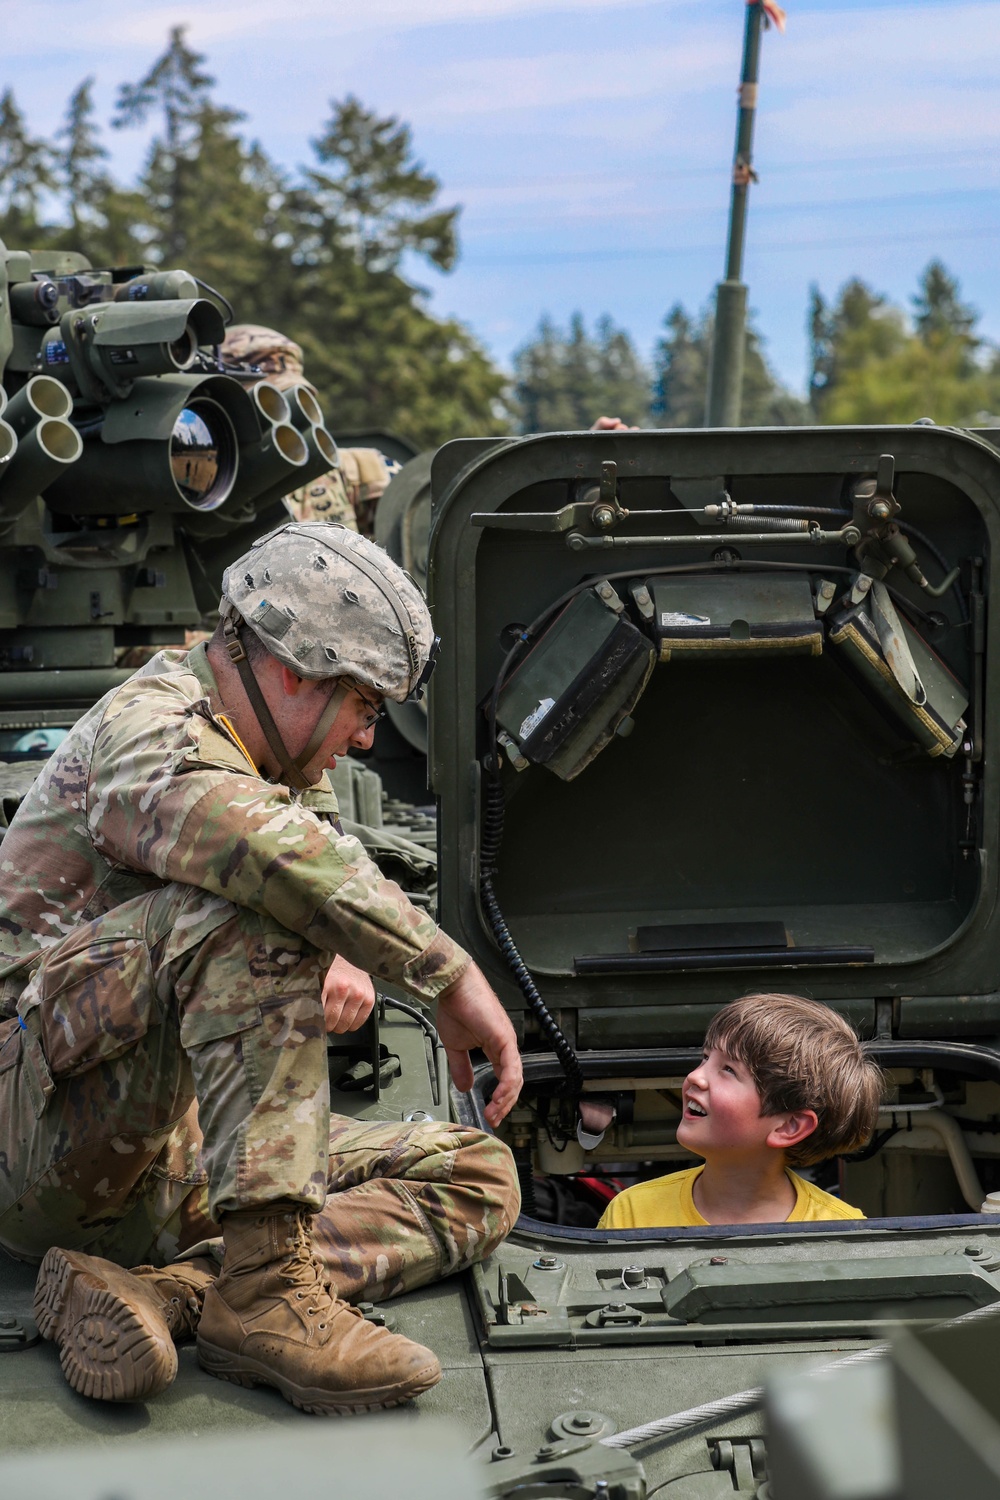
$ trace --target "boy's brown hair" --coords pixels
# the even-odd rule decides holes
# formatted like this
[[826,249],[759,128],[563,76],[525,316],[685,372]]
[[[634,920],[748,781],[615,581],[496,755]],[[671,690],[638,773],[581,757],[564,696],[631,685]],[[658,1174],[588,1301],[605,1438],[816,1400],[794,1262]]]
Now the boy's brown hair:
[[811,1109],[819,1116],[815,1131],[785,1153],[789,1165],[807,1165],[860,1149],[874,1132],[884,1088],[882,1072],[877,1063],[865,1054],[859,1039],[847,1021],[830,1007],[806,998],[787,994],[753,993],[728,1004],[714,1016],[705,1036],[706,1051],[716,1046],[746,1066],[760,1095],[761,1116]]

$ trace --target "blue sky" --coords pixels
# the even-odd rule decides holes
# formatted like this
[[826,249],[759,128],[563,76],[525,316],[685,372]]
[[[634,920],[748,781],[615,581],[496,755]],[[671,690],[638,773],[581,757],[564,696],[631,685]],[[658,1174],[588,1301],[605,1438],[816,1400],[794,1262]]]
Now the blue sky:
[[[288,167],[303,161],[332,99],[353,91],[368,105],[411,122],[419,156],[443,180],[442,203],[462,202],[460,267],[447,278],[422,267],[416,274],[438,312],[460,316],[504,363],[546,312],[563,322],[577,308],[590,320],[607,311],[649,352],[672,302],[701,307],[721,274],[744,15],[743,0],[328,0],[198,0],[198,5],[115,0],[4,0],[5,44],[0,79],[12,86],[35,131],[54,130],[70,90],[88,73],[96,74],[98,107],[107,115],[120,81],[138,79],[162,46],[170,25],[189,22],[191,43],[207,53],[220,100],[247,112],[247,130]],[[931,255],[941,255],[982,315],[982,330],[1000,343],[1000,88],[1000,0],[787,0],[788,29],[764,36],[755,160],[762,182],[752,191],[746,279],[771,360],[785,380],[800,390],[806,377],[805,317],[811,281],[829,296],[853,273],[904,303]],[[137,169],[147,142],[141,133],[115,134],[108,141],[121,174]]]

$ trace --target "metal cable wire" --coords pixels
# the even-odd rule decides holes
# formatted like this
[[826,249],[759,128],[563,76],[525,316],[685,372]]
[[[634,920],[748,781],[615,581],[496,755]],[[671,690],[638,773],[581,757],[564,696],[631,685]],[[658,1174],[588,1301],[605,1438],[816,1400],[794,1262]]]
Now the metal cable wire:
[[[676,1440],[698,1427],[711,1424],[718,1420],[759,1409],[764,1401],[764,1387],[754,1387],[600,1439],[601,1444],[613,1448],[629,1448],[654,1438]],[[881,1343],[803,1372],[805,1378],[814,1378],[864,1363],[888,1353],[889,1345]],[[942,1323],[937,1327],[952,1327],[991,1316],[1000,1319],[1000,1305],[991,1304]]]

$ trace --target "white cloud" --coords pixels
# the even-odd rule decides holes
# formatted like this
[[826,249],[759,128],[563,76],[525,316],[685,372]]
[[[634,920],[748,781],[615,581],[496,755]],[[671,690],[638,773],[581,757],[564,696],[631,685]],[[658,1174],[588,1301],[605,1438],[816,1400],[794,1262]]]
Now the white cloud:
[[907,87],[898,84],[877,99],[869,99],[860,90],[835,99],[799,99],[776,111],[767,128],[773,141],[800,154],[807,145],[815,145],[818,166],[823,154],[833,151],[839,156],[847,151],[871,152],[873,167],[881,156],[907,149],[933,156],[962,145],[987,147],[993,155],[1000,132],[1000,99],[994,89],[977,90],[938,83],[922,87],[917,108]]
[[784,38],[767,38],[768,50],[762,64],[762,82],[793,80],[824,93],[839,91],[844,84],[865,88],[873,101],[897,79],[912,87],[924,76],[995,77],[995,65],[1000,56],[1000,7],[995,0],[968,0],[967,4],[948,0],[931,6],[896,5],[868,9],[816,9],[793,17]]
[[[272,0],[202,0],[196,5],[172,3],[130,5],[119,0],[5,0],[5,58],[37,53],[39,36],[57,37],[59,46],[87,57],[160,46],[171,26],[188,25],[192,42],[199,47],[227,39],[258,42],[267,36],[286,37],[292,27],[309,47],[340,37],[365,36],[373,39],[429,26],[454,25],[508,19],[634,8],[645,0],[363,0],[296,0],[294,15]],[[661,10],[664,3],[681,8],[687,0],[657,0]]]
[[798,155],[811,145],[821,154],[867,148],[874,156],[921,143],[932,150],[995,140],[1000,128],[995,79],[1000,68],[1000,4],[978,2],[916,8],[896,6],[869,11],[815,12],[803,15],[782,42],[769,49],[762,68],[762,132],[770,142],[792,146]]
[[685,95],[700,92],[717,77],[720,69],[731,56],[733,48],[718,33],[705,31],[668,47],[643,49],[606,46],[600,52],[561,50],[534,56],[484,58],[448,65],[425,76],[420,86],[426,102],[425,119],[531,110],[561,110],[574,105],[639,101],[657,93],[668,110]]

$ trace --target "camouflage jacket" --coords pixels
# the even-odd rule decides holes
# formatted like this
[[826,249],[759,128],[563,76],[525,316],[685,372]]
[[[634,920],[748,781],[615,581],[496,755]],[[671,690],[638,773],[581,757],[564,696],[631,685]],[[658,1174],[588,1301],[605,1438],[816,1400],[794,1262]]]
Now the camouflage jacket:
[[0,848],[0,1009],[10,1015],[33,961],[75,927],[156,886],[176,880],[275,918],[327,955],[340,954],[376,978],[397,984],[421,1001],[433,1000],[468,964],[468,956],[377,869],[358,841],[339,830],[336,798],[326,778],[299,794],[261,779],[223,717],[224,710],[203,644],[187,652],[165,650],[83,716],[46,763],[15,816]]
[[297,520],[318,520],[338,523],[353,531],[359,531],[354,500],[349,490],[342,470],[336,469],[320,476],[309,484],[290,493],[285,498]]
[[381,453],[372,448],[340,448],[340,467],[321,476],[310,484],[299,488],[286,497],[296,519],[338,522],[349,529],[373,536],[375,508],[399,464],[389,464]]

